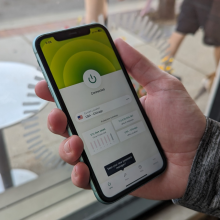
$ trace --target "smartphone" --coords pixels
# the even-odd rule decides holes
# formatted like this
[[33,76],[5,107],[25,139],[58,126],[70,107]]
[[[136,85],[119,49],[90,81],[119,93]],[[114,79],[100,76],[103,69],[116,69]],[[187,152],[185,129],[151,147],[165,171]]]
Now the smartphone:
[[81,161],[85,162],[88,166],[91,174],[90,183],[96,197],[100,202],[108,204],[116,201],[161,174],[166,169],[166,160],[164,154],[150,122],[140,102],[118,52],[108,31],[104,26],[95,23],[92,24],[45,34],[39,36],[34,40],[33,45],[34,52],[47,82],[51,93],[58,107],[66,114],[68,121],[68,129],[69,135],[77,135],[84,141],[84,150],[81,157]]

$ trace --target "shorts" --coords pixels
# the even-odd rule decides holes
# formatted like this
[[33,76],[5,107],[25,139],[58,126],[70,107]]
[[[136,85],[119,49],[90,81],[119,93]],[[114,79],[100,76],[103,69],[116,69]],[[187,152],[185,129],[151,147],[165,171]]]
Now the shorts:
[[204,31],[204,43],[208,45],[219,46],[220,46],[220,0],[184,0],[181,7],[181,11],[178,20],[176,31],[181,33],[184,34],[195,34],[197,30],[201,27]]

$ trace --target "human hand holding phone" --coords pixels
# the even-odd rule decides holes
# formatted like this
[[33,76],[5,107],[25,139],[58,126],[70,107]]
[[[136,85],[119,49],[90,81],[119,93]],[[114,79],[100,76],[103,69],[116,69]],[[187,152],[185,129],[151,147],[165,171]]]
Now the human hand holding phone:
[[[160,70],[142,55],[120,39],[116,39],[115,44],[129,74],[142,85],[143,85],[147,92],[147,96],[141,97],[141,102],[150,120],[167,158],[168,162],[168,166],[164,173],[155,179],[133,192],[132,195],[149,199],[164,200],[182,197],[185,191],[192,163],[200,141],[205,130],[206,120],[204,116],[195,103],[191,98],[184,87],[181,82],[174,77]],[[69,136],[66,130],[67,122],[65,114],[60,109],[55,109],[48,115],[48,127],[53,133],[61,135],[67,138],[60,144],[59,152],[62,159],[68,163],[74,166],[72,174],[72,182],[77,186],[82,188],[89,189],[89,168],[83,163],[78,161],[83,149],[83,141],[77,136]],[[52,97],[45,81],[41,81],[36,86],[35,91],[38,96],[49,101],[53,101]]]

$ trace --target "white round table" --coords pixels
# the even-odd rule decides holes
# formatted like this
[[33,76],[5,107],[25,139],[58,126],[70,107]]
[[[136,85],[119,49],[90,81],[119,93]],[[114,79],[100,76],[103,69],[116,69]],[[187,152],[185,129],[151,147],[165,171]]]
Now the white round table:
[[[31,171],[23,169],[11,169],[10,172],[13,185],[11,186],[15,186],[15,187],[23,184],[33,180],[39,177],[38,176],[38,175]],[[5,191],[5,187],[3,183],[3,180],[0,173],[0,193],[4,192]]]
[[36,174],[30,171],[19,169],[15,169],[11,170],[7,154],[7,152],[2,131],[5,128],[15,124],[19,122],[32,116],[42,109],[47,103],[46,101],[42,100],[35,95],[34,88],[38,81],[43,79],[42,73],[32,66],[20,63],[10,62],[0,62],[0,78],[1,76],[0,85],[0,150],[0,192],[10,187],[20,185],[20,184],[31,180],[36,178],[38,176]]

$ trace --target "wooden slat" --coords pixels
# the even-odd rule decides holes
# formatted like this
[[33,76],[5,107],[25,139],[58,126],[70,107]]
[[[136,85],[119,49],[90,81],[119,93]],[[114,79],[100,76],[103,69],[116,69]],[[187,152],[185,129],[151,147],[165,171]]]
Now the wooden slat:
[[0,195],[0,212],[6,207],[19,202],[24,199],[30,196],[40,192],[49,188],[63,181],[70,179],[70,175],[72,168],[73,167],[69,165],[65,165],[65,166],[58,169],[55,169],[48,172],[40,176],[35,180],[14,188],[9,189]]
[[10,206],[5,208],[0,211],[0,219],[15,220],[19,219],[23,219],[29,216],[39,212],[70,197],[79,192],[83,190],[82,189],[75,187],[72,183],[70,179],[62,183],[48,189],[40,192],[18,202]]

